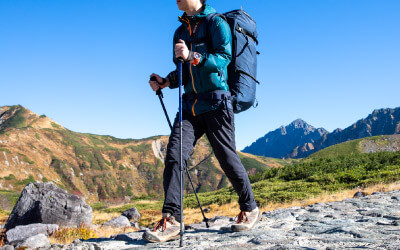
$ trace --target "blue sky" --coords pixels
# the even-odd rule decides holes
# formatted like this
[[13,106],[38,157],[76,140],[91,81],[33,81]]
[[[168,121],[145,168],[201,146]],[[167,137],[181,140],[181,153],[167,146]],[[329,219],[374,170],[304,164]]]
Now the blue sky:
[[[165,75],[172,70],[172,35],[178,25],[177,16],[181,14],[174,1],[97,0],[0,0],[0,106],[20,104],[39,114],[45,114],[73,131],[112,135],[121,138],[143,138],[155,135],[168,135],[169,130],[158,99],[148,86],[148,76],[153,72]],[[268,132],[300,118],[316,127],[323,127],[331,132],[336,128],[344,128],[378,108],[392,108],[400,106],[400,1],[389,0],[207,0],[219,13],[242,7],[257,20],[259,32],[259,57],[258,78],[261,83],[257,90],[258,107],[236,116],[236,137],[238,149],[242,149]],[[165,89],[165,102],[170,115],[174,118],[178,103],[178,91]]]

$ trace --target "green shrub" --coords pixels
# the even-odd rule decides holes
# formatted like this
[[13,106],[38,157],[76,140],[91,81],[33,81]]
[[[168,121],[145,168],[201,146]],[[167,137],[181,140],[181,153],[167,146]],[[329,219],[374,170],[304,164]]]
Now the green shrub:
[[7,175],[9,176],[4,177],[5,180],[14,180],[17,178],[12,174]]
[[29,177],[21,181],[19,181],[18,180],[17,185],[21,185],[25,186],[29,184],[30,183],[34,183],[35,181],[34,177],[31,175],[29,175]]

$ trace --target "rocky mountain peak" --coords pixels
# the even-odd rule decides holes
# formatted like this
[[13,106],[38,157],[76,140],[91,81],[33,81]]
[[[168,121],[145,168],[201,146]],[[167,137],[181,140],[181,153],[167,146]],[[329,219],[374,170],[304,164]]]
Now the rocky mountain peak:
[[290,123],[289,126],[294,126],[296,128],[303,128],[312,127],[312,126],[308,124],[303,120],[299,118],[300,119],[297,119]]
[[[263,137],[259,139],[254,143],[243,150],[243,152],[259,155],[271,157],[275,157],[279,158],[286,157],[295,148],[304,147],[300,150],[307,150],[313,147],[312,143],[328,132],[322,128],[317,129],[301,119],[296,119],[288,125],[282,126],[276,130],[268,133]],[[306,147],[302,146],[306,145]]]

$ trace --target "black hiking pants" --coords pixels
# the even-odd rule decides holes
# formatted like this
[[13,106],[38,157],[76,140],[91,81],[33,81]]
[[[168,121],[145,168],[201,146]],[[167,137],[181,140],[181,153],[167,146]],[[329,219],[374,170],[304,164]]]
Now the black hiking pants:
[[[221,167],[232,184],[239,197],[239,201],[240,209],[244,211],[250,211],[256,208],[256,204],[248,176],[246,171],[240,160],[236,150],[235,142],[234,115],[233,111],[225,106],[223,108],[205,113],[194,117],[190,114],[183,112],[182,116],[183,152],[183,163],[185,168],[190,154],[198,139],[204,134],[206,134]],[[179,119],[177,114],[167,148],[163,181],[165,196],[162,212],[171,214],[180,222],[180,168],[179,164],[180,158],[180,142]]]

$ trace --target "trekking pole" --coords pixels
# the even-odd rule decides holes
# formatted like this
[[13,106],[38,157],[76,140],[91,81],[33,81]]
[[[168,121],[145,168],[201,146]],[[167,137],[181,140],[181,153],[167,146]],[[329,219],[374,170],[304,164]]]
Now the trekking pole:
[[[169,125],[169,126],[172,131],[172,125],[170,120],[166,109],[164,103],[162,99],[164,97],[162,92],[160,87],[156,92],[156,94],[159,98],[161,104],[165,115]],[[156,81],[158,84],[157,78],[154,76],[149,79],[152,81]]]
[[180,168],[180,221],[180,247],[183,247],[183,236],[184,232],[183,219],[183,192],[184,184],[183,180],[184,176],[183,165],[183,140],[182,135],[183,137],[182,128],[182,70],[183,58],[178,58],[179,62],[178,64],[179,78],[179,118],[180,140],[180,162],[179,160]]
[[[209,220],[205,215],[204,211],[200,202],[198,195],[194,186],[193,181],[191,177],[190,173],[186,165],[185,169],[190,182],[192,188],[198,203],[203,217],[203,221],[206,223],[206,227],[209,228]],[[172,128],[173,128],[171,123],[166,109],[164,104],[163,99],[162,101],[163,95],[161,89],[158,89],[156,93],[158,96],[168,123],[171,130],[172,132]],[[154,76],[150,78],[151,81],[155,81],[158,82],[156,77]]]

